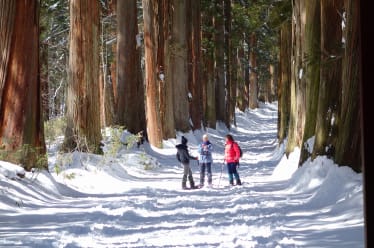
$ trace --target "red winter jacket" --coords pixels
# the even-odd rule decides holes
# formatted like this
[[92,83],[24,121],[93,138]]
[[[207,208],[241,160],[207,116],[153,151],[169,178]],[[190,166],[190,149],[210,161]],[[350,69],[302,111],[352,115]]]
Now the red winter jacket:
[[239,162],[240,155],[240,151],[238,146],[236,142],[231,141],[227,141],[227,142],[225,145],[225,155],[224,159],[226,163],[234,163]]

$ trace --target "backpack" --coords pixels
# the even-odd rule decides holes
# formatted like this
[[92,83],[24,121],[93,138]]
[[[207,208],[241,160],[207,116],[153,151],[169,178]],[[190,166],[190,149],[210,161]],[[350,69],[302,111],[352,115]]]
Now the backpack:
[[240,153],[240,157],[244,156],[243,155],[243,152],[241,148],[237,142],[233,142],[238,146]]

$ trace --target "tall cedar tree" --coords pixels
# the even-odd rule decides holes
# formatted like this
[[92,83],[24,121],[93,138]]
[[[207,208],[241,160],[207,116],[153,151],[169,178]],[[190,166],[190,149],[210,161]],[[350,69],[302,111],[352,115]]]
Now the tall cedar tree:
[[100,143],[102,139],[100,125],[99,76],[99,32],[100,6],[98,0],[70,0],[70,31],[69,40],[70,44],[69,55],[68,85],[67,100],[67,125],[63,149],[69,151],[76,149],[96,153],[101,153]]
[[199,129],[201,128],[202,114],[202,108],[203,104],[202,97],[202,86],[200,78],[200,68],[201,64],[200,59],[201,58],[200,51],[200,45],[201,25],[200,18],[201,14],[200,5],[200,0],[195,0],[193,1],[186,1],[186,10],[187,20],[191,20],[191,22],[187,22],[188,53],[188,66],[187,64],[188,72],[188,88],[191,93],[192,98],[190,99],[189,106],[189,110],[191,117],[193,127],[193,130]]
[[321,21],[320,8],[320,0],[310,0],[306,2],[306,20],[304,47],[305,45],[305,52],[303,60],[305,61],[306,95],[306,117],[304,135],[301,150],[301,155],[299,163],[300,165],[306,161],[310,156],[313,147],[307,147],[307,140],[315,135],[316,122],[317,114],[320,79],[320,46],[321,36],[320,34],[321,30],[320,19]]
[[41,85],[39,75],[39,5],[37,0],[24,1],[14,0],[0,0],[0,26],[2,34],[0,40],[0,47],[2,52],[2,56],[0,62],[0,102],[1,106],[0,119],[0,150],[3,159],[18,164],[22,164],[26,170],[31,170],[32,167],[47,168],[47,161],[43,159],[46,152],[43,130],[43,121],[41,109]]
[[360,92],[361,67],[360,40],[360,7],[359,0],[344,0],[346,16],[345,41],[346,42],[343,57],[343,70],[342,91],[340,111],[340,122],[338,123],[339,137],[336,147],[335,159],[338,164],[350,166],[357,171],[362,171],[362,141],[361,131],[362,127],[361,121],[363,112],[360,106],[362,92]]
[[118,29],[117,44],[117,109],[116,113],[117,119],[117,124],[124,126],[130,133],[137,133],[140,131],[145,130],[145,121],[144,88],[140,65],[140,47],[137,48],[136,39],[136,35],[138,34],[137,13],[137,0],[131,0],[129,1],[118,1],[117,6],[117,25]]
[[213,26],[213,13],[215,9],[211,7],[211,1],[204,1],[204,9],[202,18],[204,24],[202,32],[203,46],[204,46],[203,50],[204,54],[202,57],[203,63],[202,77],[203,91],[203,111],[204,115],[203,119],[206,127],[215,128],[216,126],[216,94],[215,75],[214,77],[215,69],[215,59],[214,57],[215,53],[215,49],[213,46],[214,40],[214,36],[212,28]]
[[[160,25],[159,26],[160,30],[160,34],[158,38],[158,43],[159,45],[157,55],[157,64],[159,79],[160,103],[160,112],[163,131],[163,139],[175,138],[174,106],[173,91],[173,82],[171,78],[171,71],[170,58],[172,49],[169,44],[170,42],[170,37],[171,29],[170,25],[172,7],[171,4],[171,0],[162,0],[160,4],[161,4],[159,9],[161,12],[158,16]],[[160,79],[163,76],[163,80]]]
[[174,110],[174,117],[176,130],[185,132],[191,129],[189,107],[188,101],[190,100],[190,92],[188,92],[187,58],[187,43],[186,36],[187,32],[186,7],[186,1],[176,0],[172,0],[172,13],[170,46],[170,68],[169,72],[173,86]]
[[338,114],[340,91],[341,93],[342,65],[341,53],[342,49],[342,30],[341,25],[342,21],[340,13],[342,9],[343,4],[341,0],[321,0],[321,59],[320,82],[318,105],[316,125],[316,131],[315,142],[312,157],[313,158],[319,155],[325,155],[334,156],[335,143],[337,138],[337,123],[339,123],[339,116]]
[[305,120],[305,79],[302,56],[303,56],[303,43],[305,36],[305,19],[303,15],[305,12],[305,1],[301,0],[295,0],[293,5],[292,32],[291,74],[290,106],[290,115],[288,139],[286,150],[287,155],[293,151],[295,147],[301,147],[303,135]]
[[216,10],[214,19],[215,35],[215,78],[216,100],[216,117],[217,121],[226,123],[225,121],[227,116],[226,111],[226,95],[225,81],[224,58],[224,46],[225,38],[224,34],[225,34],[223,6],[223,0],[216,0],[216,4],[215,6]]
[[291,53],[291,24],[289,20],[283,22],[280,29],[280,53],[279,57],[280,59],[279,66],[280,64],[279,73],[278,98],[278,136],[279,144],[283,142],[287,136],[288,127],[289,123],[290,115],[290,97],[291,75],[291,67],[290,63]]
[[158,39],[160,35],[159,28],[160,24],[159,19],[159,13],[157,12],[163,0],[143,0],[144,35],[145,49],[145,73],[146,95],[146,105],[147,127],[147,133],[150,144],[156,147],[162,147],[162,143],[163,133],[160,112],[160,104],[159,100],[160,98],[159,87],[160,85],[158,65],[157,66],[158,58],[158,49],[160,49]]

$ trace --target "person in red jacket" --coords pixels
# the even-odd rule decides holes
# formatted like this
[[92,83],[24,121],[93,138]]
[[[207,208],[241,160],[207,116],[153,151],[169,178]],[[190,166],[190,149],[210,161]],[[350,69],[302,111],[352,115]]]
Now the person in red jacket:
[[236,180],[236,185],[241,185],[241,181],[239,175],[237,171],[237,167],[239,163],[240,155],[240,151],[238,145],[234,140],[232,136],[233,135],[228,134],[227,136],[226,134],[225,153],[224,160],[227,165],[229,180],[230,185],[234,185],[233,181]]

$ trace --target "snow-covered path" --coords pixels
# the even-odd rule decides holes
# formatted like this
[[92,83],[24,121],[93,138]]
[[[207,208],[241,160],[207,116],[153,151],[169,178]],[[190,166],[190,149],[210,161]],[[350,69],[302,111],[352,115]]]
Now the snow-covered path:
[[[89,155],[75,154],[69,159],[51,158],[51,164],[62,163],[63,172],[57,174],[40,173],[32,183],[30,172],[25,179],[11,181],[12,166],[5,163],[0,164],[0,221],[0,247],[267,247],[271,248],[292,247],[364,247],[364,232],[362,182],[361,176],[344,167],[338,167],[325,158],[320,158],[298,170],[289,181],[280,179],[289,178],[296,168],[292,157],[297,155],[297,151],[287,160],[283,155],[283,147],[278,147],[276,136],[277,114],[276,105],[268,104],[253,112],[237,113],[238,126],[230,131],[244,150],[239,170],[244,186],[229,187],[225,169],[221,177],[224,135],[228,132],[222,127],[208,130],[211,142],[215,145],[213,176],[215,188],[185,191],[181,190],[182,168],[176,163],[174,146],[180,139],[165,141],[164,149],[158,150],[146,146],[139,150],[124,151],[112,159]],[[194,154],[202,132],[185,134],[189,141],[190,152]],[[194,160],[192,166],[195,182],[199,182],[198,165]]]

